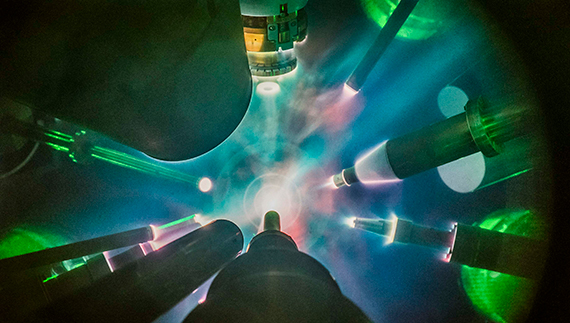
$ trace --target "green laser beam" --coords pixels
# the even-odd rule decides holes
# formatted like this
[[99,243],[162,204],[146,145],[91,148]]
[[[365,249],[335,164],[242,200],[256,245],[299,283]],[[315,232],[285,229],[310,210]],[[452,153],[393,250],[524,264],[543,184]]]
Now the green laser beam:
[[486,187],[490,186],[517,176],[532,170],[532,168],[527,168],[529,169],[526,169],[510,175],[504,178],[499,179],[493,182],[487,184],[478,188],[477,189],[477,190],[482,189]]
[[172,179],[190,183],[197,183],[199,178],[156,165],[140,160],[135,157],[109,149],[96,146],[91,149],[91,154],[106,158],[120,163],[126,165],[136,168],[143,172]]
[[43,279],[43,283],[44,283],[50,280],[54,279],[60,275],[57,274],[55,274],[49,277],[44,280]]
[[179,224],[189,220],[195,217],[196,214],[194,214],[187,217],[171,222],[158,227],[158,229],[163,229]]
[[72,136],[64,133],[62,133],[58,131],[50,129],[49,131],[52,133],[65,138],[72,139]]
[[91,154],[92,157],[108,162],[115,165],[123,167],[128,168],[135,170],[145,172],[145,173],[147,172],[140,169],[127,164],[122,163],[105,157],[94,154]]
[[65,142],[69,143],[73,142],[73,139],[69,138],[60,137],[60,136],[53,134],[48,131],[47,131],[43,133],[45,134],[45,135],[52,138]]
[[46,142],[46,144],[50,146],[54,149],[58,151],[60,151],[69,152],[69,148],[52,143]]

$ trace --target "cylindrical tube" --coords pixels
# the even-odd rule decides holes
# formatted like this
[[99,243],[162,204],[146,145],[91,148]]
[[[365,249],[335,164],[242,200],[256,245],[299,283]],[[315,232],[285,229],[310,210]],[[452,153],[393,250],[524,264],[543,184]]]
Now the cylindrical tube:
[[416,225],[409,221],[397,219],[396,227],[394,237],[394,242],[409,243],[434,248],[451,248],[452,244],[453,244],[454,232],[450,231],[445,231]]
[[503,144],[526,134],[532,127],[528,126],[532,115],[527,108],[510,105],[502,108],[490,107],[481,97],[467,102],[464,112],[397,138],[384,142],[356,162],[354,167],[345,169],[339,174],[333,176],[333,183],[337,187],[357,182],[370,183],[382,183],[403,179],[480,151],[487,157],[493,157],[503,151]]
[[38,321],[51,322],[73,321],[79,322],[151,322],[178,303],[239,254],[243,247],[243,237],[239,228],[228,220],[217,220],[143,257],[105,277],[85,288],[56,302],[38,313]]
[[386,143],[386,149],[389,161],[396,176],[401,179],[414,175],[479,151],[479,150],[472,137],[467,124],[465,113],[462,113],[419,130],[391,140]]
[[380,219],[374,219],[354,218],[354,228],[368,231],[376,233],[380,235],[389,236],[393,230],[395,225],[396,225],[395,221],[391,221]]
[[451,255],[450,262],[458,263],[463,265],[490,270],[512,275],[535,279],[539,278],[544,264],[545,250],[547,250],[547,242],[526,237],[489,230],[474,226],[464,225],[458,224],[455,241]]
[[380,32],[380,33],[373,44],[345,83],[355,91],[359,91],[365,82],[369,74],[392,41],[402,26],[417,4],[418,0],[401,0],[400,2]]
[[0,260],[0,273],[6,273],[24,270],[80,257],[105,251],[129,246],[148,241],[153,240],[153,233],[150,226],[140,228],[136,229],[74,243],[57,247],[46,249],[31,253]]
[[207,299],[188,315],[184,322],[280,322],[284,321],[295,322],[303,321],[308,322],[318,321],[335,322],[370,322],[364,313],[342,294],[339,287],[326,268],[313,258],[299,251],[291,237],[280,231],[270,229],[255,236],[250,243],[247,253],[240,256],[219,272],[209,288]]

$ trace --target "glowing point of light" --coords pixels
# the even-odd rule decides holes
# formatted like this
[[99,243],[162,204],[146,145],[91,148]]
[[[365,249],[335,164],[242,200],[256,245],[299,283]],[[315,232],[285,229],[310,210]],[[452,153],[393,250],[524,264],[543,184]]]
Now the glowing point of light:
[[294,203],[294,199],[292,198],[291,194],[286,186],[282,186],[270,184],[264,184],[256,194],[254,198],[254,207],[259,210],[264,214],[270,211],[275,211],[280,214],[282,213],[287,214],[291,212],[291,204]]
[[211,190],[213,186],[213,185],[212,181],[208,178],[207,177],[203,177],[199,182],[198,186],[199,186],[200,191],[205,192],[207,192]]
[[256,90],[260,95],[269,96],[277,94],[280,90],[280,85],[275,82],[262,82],[257,85]]
[[282,231],[294,224],[302,208],[302,197],[297,186],[292,181],[290,177],[276,173],[267,173],[252,181],[248,186],[243,197],[243,205],[244,211],[252,223],[262,229],[262,219],[267,212],[272,210],[278,212],[281,218]]
[[355,228],[356,223],[355,222],[357,218],[355,217],[349,217],[351,218],[346,218],[344,221],[344,223],[352,228]]
[[329,187],[333,189],[336,189],[340,188],[336,186],[334,180],[334,176],[335,175],[331,176],[325,185],[327,187]]
[[347,84],[346,83],[344,84],[343,93],[345,93],[351,96],[355,96],[359,91],[354,89]]
[[194,218],[196,222],[202,225],[204,225],[204,223],[209,223],[210,221],[210,219],[200,214],[195,214],[195,216]]
[[206,296],[203,297],[199,299],[198,304],[203,304],[206,300]]
[[397,227],[398,218],[397,217],[394,213],[392,213],[388,221],[392,222],[391,223],[391,230],[388,236],[387,237],[386,244],[391,244],[394,240]]

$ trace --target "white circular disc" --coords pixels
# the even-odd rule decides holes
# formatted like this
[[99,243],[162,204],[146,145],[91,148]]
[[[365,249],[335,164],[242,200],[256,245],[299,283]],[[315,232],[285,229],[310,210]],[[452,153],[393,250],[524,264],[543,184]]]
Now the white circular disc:
[[437,168],[441,178],[446,185],[453,190],[460,193],[466,193],[474,191],[481,183],[485,175],[485,161],[482,153],[478,151],[477,153],[467,156],[441,166]]
[[464,108],[469,99],[465,92],[461,89],[457,87],[453,86],[445,86],[440,92],[437,99],[439,108],[442,114],[447,117],[451,117],[464,112]]

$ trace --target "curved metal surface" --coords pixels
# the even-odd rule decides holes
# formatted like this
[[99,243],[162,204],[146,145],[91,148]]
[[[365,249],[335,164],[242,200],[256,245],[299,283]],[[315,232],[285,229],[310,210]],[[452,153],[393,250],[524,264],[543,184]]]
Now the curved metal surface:
[[160,159],[169,160],[189,159],[207,152],[227,138],[243,118],[251,97],[251,78],[246,56],[239,2],[232,0],[207,1],[130,2],[126,1],[52,2],[30,0],[18,2],[7,1],[1,4],[0,46],[5,49],[0,54],[0,94],[27,104],[54,116],[102,133],[117,141]]

